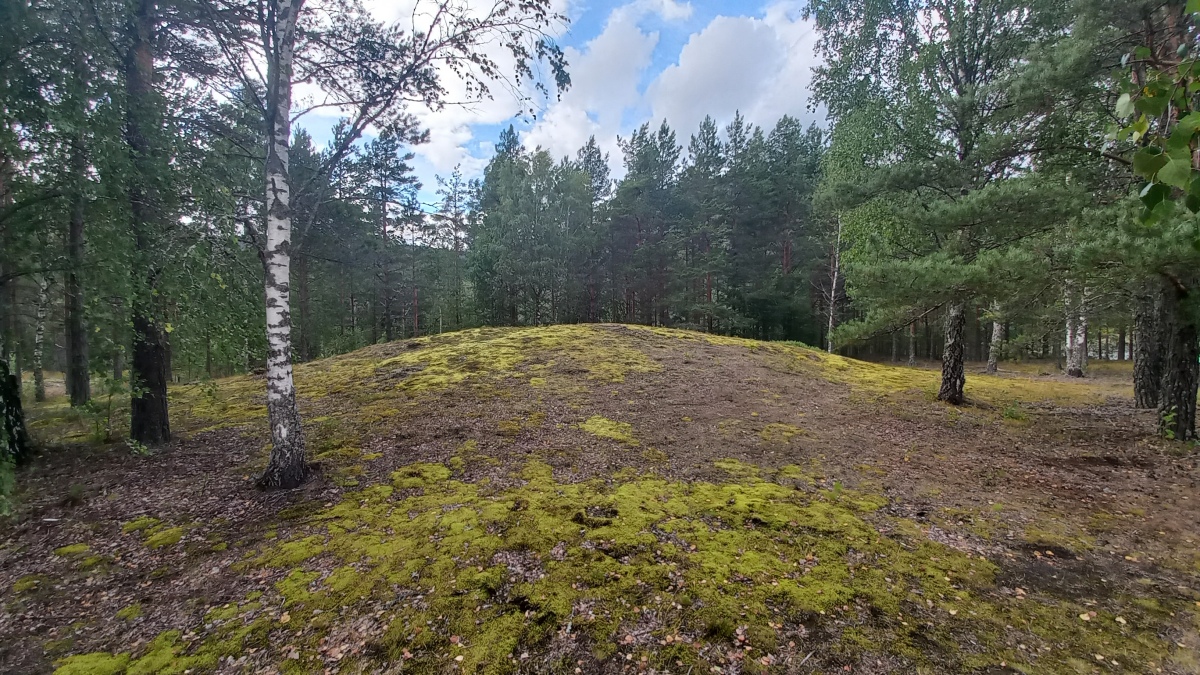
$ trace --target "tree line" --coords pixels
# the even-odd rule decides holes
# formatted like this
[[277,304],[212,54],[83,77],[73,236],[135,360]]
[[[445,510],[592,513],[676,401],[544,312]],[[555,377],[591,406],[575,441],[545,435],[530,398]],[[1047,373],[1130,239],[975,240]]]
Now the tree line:
[[[1137,405],[1156,409],[1162,434],[1185,441],[1195,437],[1200,186],[1195,159],[1200,131],[1195,1],[811,0],[804,10],[820,35],[812,101],[827,112],[826,124],[806,126],[790,115],[763,129],[738,115],[722,125],[709,116],[694,131],[647,124],[618,139],[620,158],[607,157],[594,137],[569,158],[524,146],[512,126],[503,133],[481,178],[447,175],[424,193],[411,168],[412,149],[427,138],[410,113],[413,102],[437,106],[448,97],[443,72],[460,71],[477,97],[499,82],[510,92],[569,87],[566,62],[546,33],[559,21],[542,2],[499,1],[482,19],[459,2],[431,2],[426,26],[377,23],[353,0],[188,0],[123,3],[9,2],[4,8],[0,88],[7,122],[0,131],[0,334],[8,369],[31,374],[32,397],[45,398],[45,370],[62,370],[71,404],[84,407],[97,390],[124,391],[131,401],[130,439],[151,446],[170,439],[167,382],[264,370],[274,451],[263,487],[295,486],[308,472],[290,365],[380,342],[476,326],[592,322],[648,323],[766,339],[795,340],[857,355],[942,361],[941,400],[963,405],[969,358],[994,372],[1006,358],[1058,359],[1067,375],[1085,376],[1088,358],[1133,358]],[[322,148],[294,120],[307,110],[330,107],[346,114]],[[296,84],[317,85],[326,99],[293,101]],[[502,61],[480,46],[495,38],[509,49]]]

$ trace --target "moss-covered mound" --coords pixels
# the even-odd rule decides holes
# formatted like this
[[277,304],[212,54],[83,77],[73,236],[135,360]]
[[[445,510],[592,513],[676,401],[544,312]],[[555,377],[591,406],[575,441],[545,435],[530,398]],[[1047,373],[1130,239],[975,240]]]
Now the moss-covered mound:
[[[1004,673],[1199,672],[1196,527],[1162,524],[1195,490],[1149,496],[1141,481],[1166,459],[1147,459],[1148,438],[1136,427],[1115,435],[1108,416],[1128,390],[1118,379],[1079,383],[1042,375],[970,376],[967,391],[973,405],[954,409],[932,400],[937,372],[860,362],[806,348],[655,328],[613,325],[478,330],[381,345],[298,367],[296,377],[318,479],[303,492],[288,496],[257,494],[250,483],[266,456],[262,380],[252,375],[181,387],[172,393],[177,427],[190,437],[154,462],[216,462],[203,479],[125,472],[88,493],[108,495],[55,517],[79,525],[45,541],[49,565],[12,565],[10,612],[29,617],[71,600],[74,584],[87,583],[85,618],[54,628],[40,643],[46,663],[61,673],[343,672],[484,673]],[[1080,436],[1080,424],[1103,426],[1103,436]]]

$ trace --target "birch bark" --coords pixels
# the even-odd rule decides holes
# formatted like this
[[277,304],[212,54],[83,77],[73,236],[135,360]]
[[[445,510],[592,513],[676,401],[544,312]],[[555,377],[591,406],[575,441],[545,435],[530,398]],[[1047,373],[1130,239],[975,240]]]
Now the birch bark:
[[839,215],[837,223],[838,225],[835,249],[833,253],[831,283],[829,298],[829,308],[827,338],[827,352],[832,353],[834,349],[832,334],[835,327],[837,288],[839,280],[840,268],[840,245],[842,233],[842,221]]
[[289,162],[293,60],[297,16],[303,2],[296,0],[270,0],[268,4],[270,43],[268,53],[267,121],[269,133],[266,162],[266,208],[264,265],[267,344],[267,406],[272,438],[272,450],[268,466],[257,483],[264,488],[291,488],[300,485],[307,477],[310,469],[305,459],[305,445],[293,378],[290,305],[291,189]]
[[35,315],[33,359],[32,365],[35,389],[35,401],[42,402],[46,399],[43,364],[45,328],[45,322],[48,311],[51,278],[47,275],[42,275],[38,282],[38,291]]
[[1065,286],[1064,293],[1065,322],[1066,326],[1066,342],[1065,346],[1067,358],[1066,368],[1068,377],[1084,377],[1086,365],[1086,352],[1087,320],[1083,300],[1077,297],[1073,283],[1068,281]]

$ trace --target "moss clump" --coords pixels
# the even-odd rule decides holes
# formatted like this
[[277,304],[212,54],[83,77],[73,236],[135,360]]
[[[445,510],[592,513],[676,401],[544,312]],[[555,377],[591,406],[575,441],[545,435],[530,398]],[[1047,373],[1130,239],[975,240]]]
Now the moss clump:
[[581,429],[597,437],[611,439],[628,445],[635,446],[639,445],[638,440],[634,437],[632,424],[614,421],[601,416],[595,415],[579,425]]
[[168,631],[158,636],[148,645],[145,653],[139,658],[130,663],[126,671],[126,675],[181,675],[199,670],[210,670],[216,666],[219,655],[207,650],[202,650],[197,654],[189,656],[181,655],[186,646],[181,643],[181,635],[179,631]]
[[156,518],[148,516],[142,516],[132,521],[122,524],[122,531],[127,534],[135,532],[139,532],[151,529],[156,527],[160,524],[160,520]]
[[164,528],[158,529],[147,537],[144,542],[147,547],[154,549],[162,548],[175,545],[181,540],[187,529],[181,525],[176,527]]
[[54,675],[118,675],[125,673],[131,657],[127,654],[111,654],[99,652],[68,657],[58,662]]
[[41,574],[32,574],[21,577],[14,582],[12,588],[13,592],[17,594],[26,593],[41,588],[50,584],[51,578]]
[[106,566],[110,559],[106,556],[94,555],[82,559],[79,563],[79,569],[84,570],[92,570]]
[[140,617],[144,614],[140,603],[134,603],[123,608],[116,613],[116,618],[127,621],[131,621]]
[[795,436],[804,433],[801,428],[789,424],[779,423],[772,423],[765,426],[760,432],[760,438],[767,443],[788,443]]
[[393,485],[398,489],[417,488],[448,479],[451,474],[450,469],[441,464],[431,463],[416,463],[392,473],[391,477]]
[[54,552],[56,555],[64,557],[80,556],[90,551],[90,546],[84,543],[77,543],[57,548]]

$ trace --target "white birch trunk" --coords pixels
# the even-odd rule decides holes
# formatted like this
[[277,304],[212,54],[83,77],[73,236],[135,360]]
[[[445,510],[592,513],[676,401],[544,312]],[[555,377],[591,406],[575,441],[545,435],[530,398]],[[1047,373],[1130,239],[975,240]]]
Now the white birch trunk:
[[35,400],[39,402],[45,401],[46,397],[43,366],[43,361],[45,330],[45,321],[48,311],[51,277],[44,275],[39,279],[38,288],[37,303],[35,313],[35,322],[33,356],[33,361],[32,365],[35,388]]
[[273,445],[269,464],[258,484],[265,488],[290,488],[301,484],[308,475],[303,434],[293,379],[290,306],[290,256],[291,232],[289,155],[293,57],[299,0],[269,0],[274,12],[274,24],[268,27],[272,38],[268,46],[268,112],[269,135],[266,162],[266,208],[264,265],[265,269],[265,296],[268,352],[266,373],[268,413]]
[[910,323],[908,329],[908,356],[907,365],[911,367],[916,365],[916,334],[915,321]]
[[1087,322],[1084,310],[1084,303],[1077,298],[1073,282],[1067,281],[1064,288],[1064,304],[1066,335],[1066,342],[1065,346],[1067,375],[1073,377],[1084,377],[1086,362],[1086,332]]
[[1001,307],[998,301],[993,301],[991,308],[992,318],[992,328],[991,341],[989,347],[989,355],[986,370],[987,373],[994,374],[997,372],[1001,349],[1004,335],[1003,330],[1003,324],[1000,318]]
[[842,222],[840,214],[837,219],[838,227],[835,248],[833,255],[832,265],[831,284],[829,296],[829,309],[827,335],[827,352],[831,354],[834,350],[832,332],[835,327],[835,320],[837,293],[837,288],[839,280],[840,268],[840,244],[842,232]]

